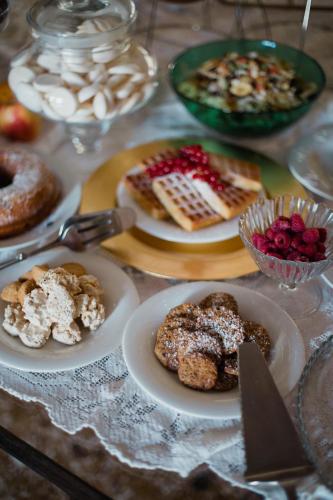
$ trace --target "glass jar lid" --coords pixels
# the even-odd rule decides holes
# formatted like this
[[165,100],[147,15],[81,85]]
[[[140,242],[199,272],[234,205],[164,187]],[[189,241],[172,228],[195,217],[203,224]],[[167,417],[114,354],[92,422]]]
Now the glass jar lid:
[[98,44],[110,42],[110,38],[116,40],[125,36],[136,17],[136,9],[133,0],[39,0],[29,11],[27,17],[28,22],[32,28],[33,35],[37,38],[42,37],[47,43],[61,47],[82,48],[87,48]]

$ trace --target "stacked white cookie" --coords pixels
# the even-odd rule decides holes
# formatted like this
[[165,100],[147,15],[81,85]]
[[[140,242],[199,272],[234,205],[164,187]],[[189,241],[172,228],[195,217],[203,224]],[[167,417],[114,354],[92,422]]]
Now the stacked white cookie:
[[34,348],[39,348],[45,345],[49,338],[68,345],[72,345],[82,340],[82,330],[94,331],[105,321],[105,309],[102,302],[103,290],[97,278],[91,274],[87,274],[86,269],[78,263],[67,263],[58,268],[50,269],[46,266],[35,266],[18,281],[9,284],[1,291],[1,298],[9,303],[6,307],[4,313],[3,327],[10,335],[19,337],[24,345]]
[[[44,115],[51,120],[65,121],[69,123],[84,124],[114,119],[118,115],[124,114],[147,101],[154,91],[156,70],[153,60],[143,48],[134,44],[129,48],[128,40],[111,40],[110,43],[105,43],[88,48],[82,47],[77,43],[76,48],[62,48],[57,51],[52,48],[44,47],[41,52],[35,53],[34,45],[23,51],[12,61],[8,79],[10,87],[20,102],[30,110]],[[96,21],[88,20],[78,27],[77,33],[91,36],[108,27]]]

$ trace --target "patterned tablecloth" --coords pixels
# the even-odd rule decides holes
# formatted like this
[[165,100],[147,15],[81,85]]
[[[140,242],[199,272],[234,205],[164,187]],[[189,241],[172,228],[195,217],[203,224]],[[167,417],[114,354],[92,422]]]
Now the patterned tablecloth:
[[[55,374],[27,373],[2,367],[0,371],[0,386],[11,394],[28,401],[39,401],[45,406],[53,423],[71,434],[84,427],[92,427],[107,449],[121,460],[133,466],[153,469],[158,468],[175,471],[184,476],[200,464],[205,462],[218,474],[236,484],[242,484],[242,473],[244,466],[244,457],[239,420],[204,420],[181,415],[157,403],[140,390],[128,373],[122,356],[121,347],[115,352],[93,364],[77,370]],[[61,126],[47,126],[39,140],[31,146],[36,151],[53,156],[53,162],[65,163],[76,172],[78,182],[83,182],[92,171],[108,157],[124,148],[155,139],[188,135],[208,134],[218,136],[199,125],[178,103],[168,87],[165,78],[167,63],[180,48],[183,38],[183,29],[178,28],[174,37],[163,38],[163,31],[158,32],[153,47],[158,56],[161,69],[161,84],[155,97],[147,107],[134,115],[118,120],[104,141],[101,151],[81,157],[76,156]],[[288,150],[297,137],[321,124],[331,121],[333,116],[333,104],[332,93],[328,90],[323,94],[318,103],[305,119],[281,134],[268,139],[237,142],[267,154],[285,164]],[[298,322],[305,344],[307,357],[332,332],[333,306],[331,299],[331,289],[320,279],[324,298],[320,310],[314,315]],[[173,285],[175,281],[151,277],[133,269],[124,267],[136,285],[142,301],[158,291]],[[268,296],[276,285],[259,273],[231,281],[263,292]],[[319,486],[315,478],[311,478],[303,486],[303,498],[333,498],[323,486]],[[217,37],[212,31],[192,31],[196,43]],[[295,390],[287,399],[288,406],[294,414]],[[273,499],[281,493],[277,488],[269,492],[263,492]],[[13,35],[12,51],[18,45]],[[167,10],[165,16],[171,15]]]

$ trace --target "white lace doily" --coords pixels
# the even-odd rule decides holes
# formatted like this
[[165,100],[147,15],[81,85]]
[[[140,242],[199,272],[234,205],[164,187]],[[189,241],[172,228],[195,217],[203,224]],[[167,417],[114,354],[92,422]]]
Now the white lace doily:
[[[240,423],[236,420],[210,420],[194,418],[182,415],[157,403],[142,391],[129,375],[122,356],[121,347],[117,351],[95,363],[76,370],[49,374],[45,373],[29,373],[2,367],[0,371],[0,386],[8,392],[26,401],[38,401],[45,406],[53,423],[67,432],[74,433],[86,426],[94,430],[108,451],[131,466],[153,469],[157,468],[174,471],[185,477],[201,463],[207,463],[216,473],[235,484],[241,484],[244,461]],[[324,288],[324,303],[321,311],[299,325],[305,340],[308,353],[331,332],[330,324],[333,318],[333,307],[329,300],[330,292],[328,288]],[[141,298],[145,298],[155,291],[157,282],[159,290],[175,282],[153,278],[128,268],[126,270],[137,283]],[[269,292],[269,287],[273,286],[269,280],[259,274],[233,281],[238,284]],[[271,491],[268,497],[273,498]],[[290,404],[294,400],[290,397]]]

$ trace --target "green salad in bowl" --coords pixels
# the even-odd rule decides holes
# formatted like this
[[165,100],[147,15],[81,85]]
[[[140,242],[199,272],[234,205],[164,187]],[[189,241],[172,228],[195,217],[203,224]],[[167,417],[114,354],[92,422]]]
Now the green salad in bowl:
[[297,120],[309,110],[311,105],[323,90],[325,83],[325,75],[319,64],[306,54],[289,46],[266,40],[224,40],[209,43],[188,49],[177,57],[170,67],[170,75],[171,83],[181,101],[196,118],[205,124],[223,133],[240,136],[263,136],[286,127]]

